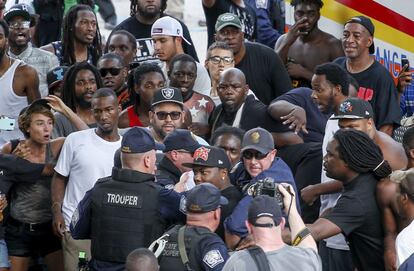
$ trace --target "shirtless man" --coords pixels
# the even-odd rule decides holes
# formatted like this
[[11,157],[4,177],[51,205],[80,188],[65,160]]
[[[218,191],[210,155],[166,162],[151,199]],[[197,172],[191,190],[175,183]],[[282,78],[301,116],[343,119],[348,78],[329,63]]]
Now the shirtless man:
[[[9,31],[7,23],[4,20],[0,19],[0,84],[1,88],[0,95],[0,116],[4,116],[16,120],[21,110],[33,101],[40,98],[40,94],[38,89],[39,83],[38,76],[36,70],[28,65],[22,64],[20,60],[12,59],[5,53],[8,46],[8,39]],[[1,130],[0,135],[0,147],[11,139],[23,138],[23,134],[19,131],[17,122],[13,131],[5,131]]]
[[318,21],[320,17],[320,10],[323,5],[322,0],[294,0],[290,3],[294,8],[294,15],[295,23],[286,34],[282,35],[277,41],[275,46],[275,50],[279,55],[284,63],[286,64],[287,70],[292,80],[293,87],[310,87],[310,82],[312,78],[314,68],[318,65],[326,62],[330,62],[340,56],[344,55],[340,41],[333,36],[323,31],[318,28]]

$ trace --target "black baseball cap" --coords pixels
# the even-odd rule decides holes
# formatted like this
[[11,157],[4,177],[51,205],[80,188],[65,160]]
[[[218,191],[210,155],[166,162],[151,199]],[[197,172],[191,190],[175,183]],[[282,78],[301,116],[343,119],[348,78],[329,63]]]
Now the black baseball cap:
[[216,32],[219,31],[225,27],[230,26],[236,27],[237,28],[242,29],[242,26],[240,20],[237,15],[236,15],[232,13],[222,13],[217,19],[215,26],[215,30]]
[[189,168],[193,168],[195,166],[216,167],[219,168],[225,168],[230,170],[231,166],[229,159],[224,150],[220,148],[211,146],[202,146],[195,150],[193,157],[193,163],[183,163],[182,165]]
[[41,108],[45,108],[49,110],[51,110],[51,107],[46,99],[38,99],[34,101],[30,104],[30,105],[24,108],[20,111],[19,116],[20,116],[25,113],[28,114],[35,112]]
[[163,144],[157,143],[155,141],[148,130],[144,128],[140,127],[133,127],[126,132],[123,137],[121,143],[121,152],[126,153],[144,153],[151,150],[162,150],[166,147]]
[[[373,37],[374,37],[375,27],[371,20],[368,18],[364,16],[355,16],[348,20],[345,24],[352,23],[356,23],[360,24],[366,28],[371,35]],[[373,42],[369,49],[369,53],[371,54],[375,53],[375,49],[374,42]]]
[[[248,222],[257,227],[271,227],[279,225],[283,217],[281,209],[276,198],[265,195],[261,195],[254,198],[251,203],[248,210]],[[268,217],[272,218],[275,223],[274,225],[270,224],[261,224],[256,222],[259,217]]]
[[254,128],[246,132],[243,138],[241,152],[243,152],[249,149],[253,149],[263,154],[265,154],[273,150],[274,148],[274,140],[270,132],[262,128],[258,127],[259,128]]
[[31,27],[35,25],[35,18],[36,14],[34,10],[31,6],[24,3],[20,3],[10,7],[10,9],[5,12],[4,16],[4,20],[8,23],[14,17],[19,16],[23,17],[26,21],[30,21],[30,25]]
[[183,107],[183,98],[181,92],[178,88],[172,87],[164,87],[157,91],[156,91],[154,95],[151,103],[151,107],[153,107],[161,103],[170,102],[178,104]]
[[209,183],[202,183],[204,184],[197,185],[188,192],[186,200],[186,208],[187,212],[198,213],[204,213],[216,210],[219,207],[223,205],[227,205],[228,201],[225,197],[221,196],[221,193],[219,189],[213,185]]
[[347,99],[343,101],[340,105],[338,110],[338,114],[330,118],[333,119],[366,119],[373,118],[374,116],[373,110],[371,104],[368,102],[364,100],[357,98],[347,98]]
[[165,138],[163,142],[165,146],[164,152],[168,152],[172,150],[185,150],[189,152],[194,153],[196,149],[197,149],[201,146],[200,145],[195,138],[194,134],[188,130],[184,129],[175,129],[174,131],[168,134]]
[[59,66],[54,68],[47,73],[47,80],[48,88],[52,88],[53,87],[58,83],[62,81],[63,81],[64,76],[69,67],[65,66]]

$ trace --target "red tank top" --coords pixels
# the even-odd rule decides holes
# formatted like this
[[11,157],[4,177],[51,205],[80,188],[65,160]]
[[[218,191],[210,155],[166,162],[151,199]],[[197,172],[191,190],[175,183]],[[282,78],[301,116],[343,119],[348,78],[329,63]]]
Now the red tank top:
[[133,127],[138,126],[143,127],[143,125],[138,116],[135,112],[133,106],[134,105],[127,107],[127,111],[129,120],[129,127]]

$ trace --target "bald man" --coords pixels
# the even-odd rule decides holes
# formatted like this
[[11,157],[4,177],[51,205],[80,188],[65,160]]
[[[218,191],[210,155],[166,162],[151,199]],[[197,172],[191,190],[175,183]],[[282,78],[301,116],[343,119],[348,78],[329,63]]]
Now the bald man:
[[244,73],[240,70],[236,68],[229,68],[221,73],[217,88],[217,93],[222,103],[217,106],[211,115],[209,123],[211,128],[211,134],[218,128],[224,125],[236,127],[246,130],[246,131],[259,126],[271,132],[277,138],[276,142],[291,144],[299,143],[303,142],[301,138],[290,131],[288,126],[283,125],[282,123],[271,118],[267,111],[267,106],[260,101],[255,99],[254,95],[248,94],[249,88]]
[[158,271],[159,267],[157,259],[153,253],[153,252],[146,248],[139,248],[134,250],[127,256],[125,268],[126,271]]

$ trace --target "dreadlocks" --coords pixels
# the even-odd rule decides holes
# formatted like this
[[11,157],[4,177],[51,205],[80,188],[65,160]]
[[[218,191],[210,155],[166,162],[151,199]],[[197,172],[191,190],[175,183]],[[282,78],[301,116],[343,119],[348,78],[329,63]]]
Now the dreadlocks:
[[62,89],[62,101],[70,108],[76,113],[76,104],[75,81],[77,74],[82,70],[90,70],[94,74],[97,87],[97,89],[103,88],[103,83],[100,75],[98,70],[92,65],[85,61],[77,63],[69,68],[66,73],[63,80],[64,83]]
[[[75,26],[78,16],[79,11],[89,11],[94,13],[93,9],[87,5],[76,5],[71,7],[64,18],[63,23],[62,37],[63,57],[63,63],[70,65],[76,63],[75,51],[74,46],[74,33]],[[91,50],[92,58],[94,62],[93,64],[96,65],[96,61],[98,60],[102,53],[101,37],[99,28],[97,23],[96,25],[96,34],[91,45]]]
[[379,178],[384,178],[391,174],[392,170],[388,162],[384,160],[382,152],[378,145],[363,132],[352,129],[340,129],[334,134],[334,138],[338,143],[337,149],[340,157],[348,166],[352,170],[358,173],[366,173],[371,171]]
[[[138,10],[138,2],[141,0],[130,0],[131,4],[130,5],[130,16],[135,16]],[[167,6],[167,0],[161,0],[161,5],[160,10],[161,16],[162,16]]]

